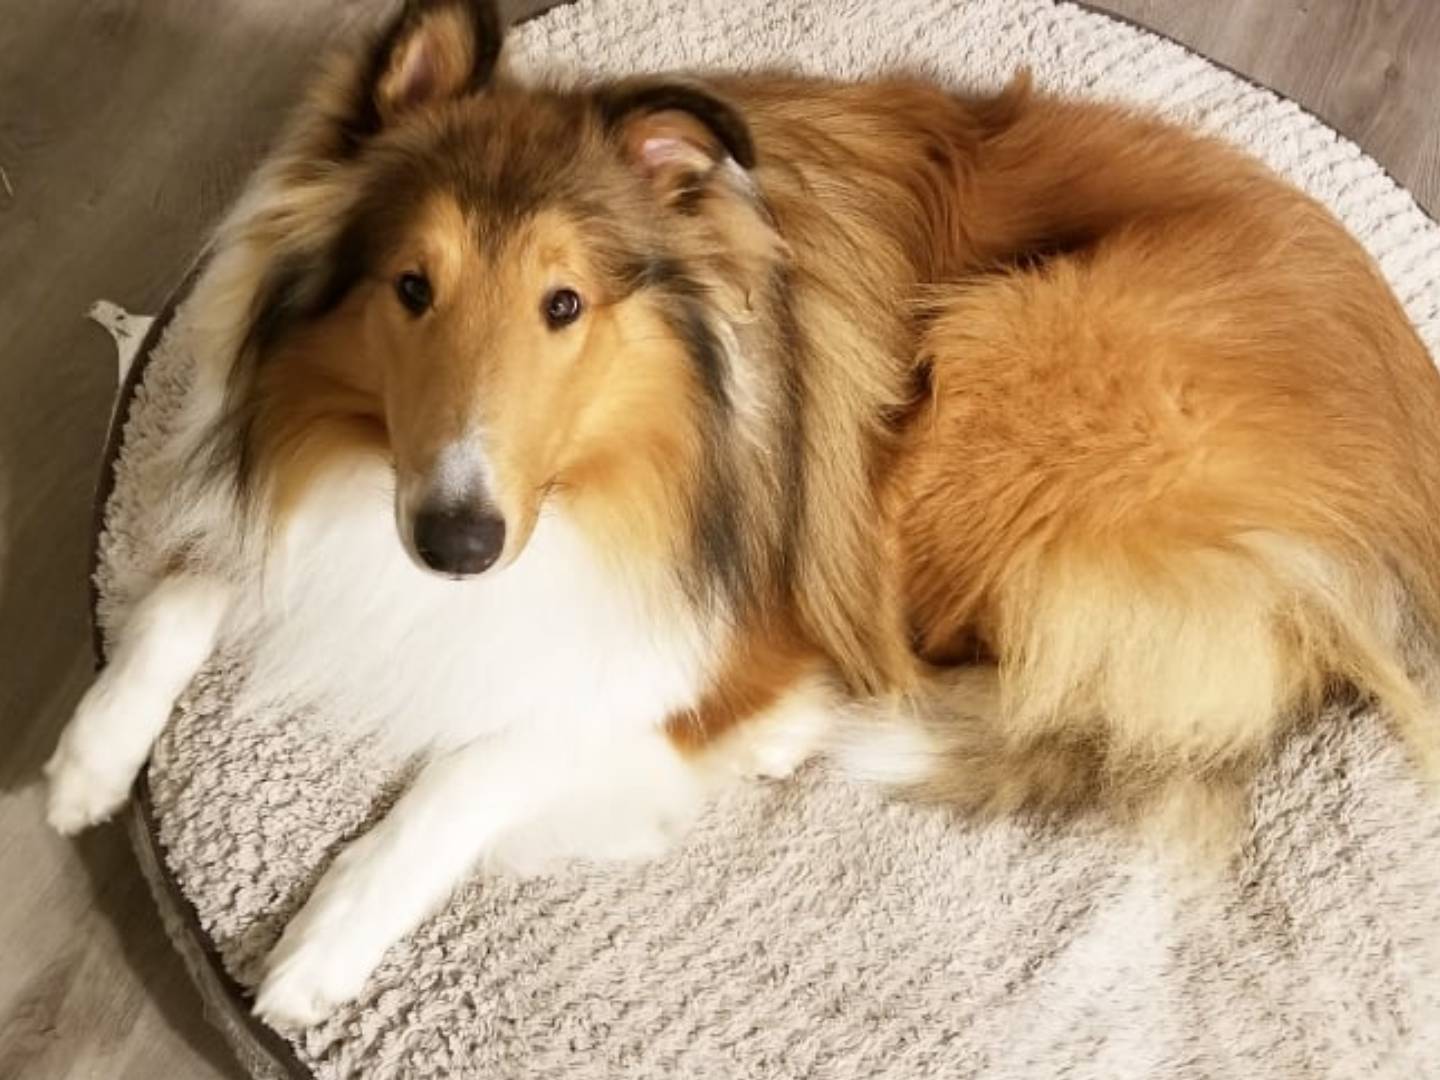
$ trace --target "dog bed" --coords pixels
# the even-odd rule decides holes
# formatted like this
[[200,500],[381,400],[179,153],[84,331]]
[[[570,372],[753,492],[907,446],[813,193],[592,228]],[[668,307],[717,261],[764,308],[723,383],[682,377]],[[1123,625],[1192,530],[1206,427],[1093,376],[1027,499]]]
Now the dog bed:
[[[1440,815],[1377,716],[1351,707],[1284,745],[1266,767],[1253,796],[1254,826],[1237,873],[1220,883],[1183,885],[1126,836],[1091,820],[1056,828],[1015,820],[977,826],[940,812],[891,803],[810,767],[789,783],[752,785],[728,795],[674,854],[647,865],[574,865],[533,880],[475,877],[424,927],[391,950],[360,998],[306,1033],[284,1038],[250,1018],[248,996],[262,958],[338,846],[379,815],[403,778],[381,759],[322,738],[314,717],[229,709],[244,656],[216,657],[182,700],[137,788],[131,831],[159,905],[215,1019],[255,1077],[1097,1077],[1415,1077],[1440,1074]],[[1433,351],[1440,345],[1440,231],[1371,159],[1300,109],[1159,38],[1071,4],[1020,0],[581,0],[516,29],[510,45],[517,63],[613,74],[658,68],[790,66],[848,76],[899,66],[929,70],[958,85],[995,87],[1026,64],[1044,88],[1147,105],[1242,144],[1334,208],[1375,255]],[[148,555],[146,522],[169,488],[155,455],[188,382],[188,333],[183,300],[157,321],[128,380],[104,480],[95,580],[97,626],[113,626],[138,590]]]

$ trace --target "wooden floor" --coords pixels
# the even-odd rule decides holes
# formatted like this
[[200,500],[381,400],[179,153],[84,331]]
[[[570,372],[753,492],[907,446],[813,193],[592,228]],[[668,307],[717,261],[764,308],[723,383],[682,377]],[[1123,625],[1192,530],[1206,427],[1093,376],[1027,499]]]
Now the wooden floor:
[[[263,147],[319,45],[375,12],[378,0],[57,0],[0,0],[0,395],[0,869],[0,1077],[195,1078],[239,1075],[206,1023],[157,922],[120,831],[110,826],[72,845],[42,831],[35,772],[90,676],[85,579],[91,489],[114,384],[113,347],[81,314],[99,296],[143,312],[157,309]],[[1110,0],[1093,4],[1169,34],[1236,70],[1295,98],[1365,146],[1435,214],[1440,202],[1440,1],[1422,0]]]

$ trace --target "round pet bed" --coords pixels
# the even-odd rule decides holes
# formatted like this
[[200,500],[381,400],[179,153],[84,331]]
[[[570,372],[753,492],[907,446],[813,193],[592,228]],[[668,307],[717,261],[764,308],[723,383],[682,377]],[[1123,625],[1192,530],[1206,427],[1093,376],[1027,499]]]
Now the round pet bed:
[[[244,657],[217,657],[182,700],[138,788],[131,831],[173,937],[192,968],[211,1014],[256,1077],[1051,1077],[1419,1077],[1440,1067],[1440,815],[1378,719],[1361,711],[1292,740],[1271,760],[1253,795],[1254,828],[1238,872],[1223,883],[1182,889],[1126,837],[1087,820],[1059,829],[1014,820],[975,826],[938,811],[895,805],[811,767],[790,783],[753,785],[728,795],[674,854],[647,865],[574,865],[532,881],[477,876],[435,917],[390,952],[359,1000],[294,1039],[275,1034],[248,1015],[259,962],[336,848],[381,813],[400,781],[384,763],[327,742],[313,718],[228,708]],[[1375,255],[1433,351],[1440,345],[1440,231],[1372,160],[1303,111],[1168,42],[1080,7],[1040,0],[581,0],[516,29],[510,44],[518,62],[613,74],[662,68],[790,66],[847,76],[903,65],[967,86],[997,86],[1025,64],[1045,89],[1136,102],[1239,142],[1334,208]],[[103,485],[95,583],[97,624],[104,631],[132,600],[146,552],[147,520],[168,486],[154,455],[187,385],[189,339],[183,300],[156,323],[127,384]]]

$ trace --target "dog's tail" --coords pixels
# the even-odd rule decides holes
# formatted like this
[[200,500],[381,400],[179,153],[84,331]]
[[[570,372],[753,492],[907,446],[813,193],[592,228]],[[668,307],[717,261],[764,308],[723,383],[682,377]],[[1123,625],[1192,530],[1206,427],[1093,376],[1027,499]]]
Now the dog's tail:
[[1092,803],[1142,812],[1180,790],[1236,789],[1279,735],[1342,691],[1374,701],[1387,713],[1430,778],[1440,777],[1440,740],[1433,714],[1440,673],[1423,619],[1416,618],[1414,599],[1384,564],[1329,558],[1299,542],[1257,532],[1225,551],[1176,551],[1132,567],[1114,551],[1104,561],[1050,557],[1012,579],[995,649],[1000,663],[932,669],[906,703],[853,711],[839,727],[833,756],[846,773],[898,789],[902,794],[984,815],[1019,811],[1068,812]]
[[1084,807],[1098,797],[1104,758],[1097,743],[1056,737],[1021,740],[1007,734],[1003,718],[1000,673],[992,664],[935,671],[922,689],[903,702],[853,708],[835,728],[831,757],[846,776],[887,787],[905,798],[950,806],[969,814],[988,816],[1022,811],[1067,812]]

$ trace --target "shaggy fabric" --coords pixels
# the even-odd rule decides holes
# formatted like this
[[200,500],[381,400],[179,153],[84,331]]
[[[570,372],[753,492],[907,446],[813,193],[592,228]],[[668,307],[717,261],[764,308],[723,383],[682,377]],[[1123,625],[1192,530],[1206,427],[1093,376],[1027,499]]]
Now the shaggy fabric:
[[[1239,872],[1220,882],[1183,884],[1128,839],[1092,821],[1055,830],[1017,821],[975,827],[939,812],[892,804],[810,768],[794,781],[737,790],[669,857],[644,866],[570,866],[538,880],[474,879],[443,912],[390,952],[362,998],[292,1044],[297,1059],[319,1077],[1064,1077],[1416,1077],[1440,1071],[1440,816],[1375,716],[1339,712],[1277,753],[1253,795],[1254,827]],[[1022,0],[597,0],[557,10],[516,32],[517,58],[607,73],[687,66],[790,66],[848,76],[899,66],[929,70],[959,85],[995,86],[1024,64],[1050,89],[1145,104],[1241,143],[1333,207],[1376,256],[1433,350],[1440,344],[1440,232],[1370,159],[1305,113],[1169,43],[1070,5]],[[337,846],[382,812],[400,778],[361,751],[328,745],[304,716],[231,714],[226,705],[244,658],[222,657],[197,680],[162,739],[150,769],[156,827],[170,870],[227,970],[244,985]],[[127,423],[99,572],[101,622],[111,626],[132,597],[148,559],[146,519],[169,486],[152,459],[187,380],[187,338],[183,309],[154,356]]]

